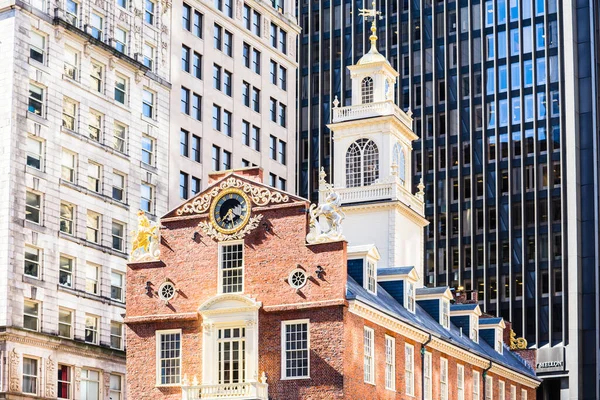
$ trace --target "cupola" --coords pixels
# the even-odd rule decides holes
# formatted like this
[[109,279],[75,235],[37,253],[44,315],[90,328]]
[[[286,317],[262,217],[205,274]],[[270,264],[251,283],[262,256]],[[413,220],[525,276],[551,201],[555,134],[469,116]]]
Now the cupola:
[[354,280],[368,291],[374,294],[377,294],[377,263],[380,259],[380,255],[375,245],[371,244],[367,245],[351,246],[347,248],[348,265],[347,263],[348,273]]
[[448,287],[435,287],[431,288],[427,287],[423,287],[416,290],[416,298],[417,302],[430,316],[436,320],[446,329],[450,330],[450,301],[453,297],[452,293]]
[[415,313],[415,285],[418,281],[419,277],[415,267],[388,267],[386,268],[381,268],[377,270],[377,277],[379,285],[389,293],[398,303],[403,305],[406,309],[412,313]]

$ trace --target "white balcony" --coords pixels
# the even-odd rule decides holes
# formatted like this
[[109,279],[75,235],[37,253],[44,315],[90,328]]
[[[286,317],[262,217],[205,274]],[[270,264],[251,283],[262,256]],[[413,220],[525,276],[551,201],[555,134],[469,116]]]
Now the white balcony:
[[351,120],[360,119],[383,116],[394,115],[404,123],[407,127],[412,128],[412,119],[391,101],[386,101],[341,107],[333,107],[333,123],[343,122]]
[[268,400],[268,384],[257,382],[248,382],[244,383],[225,384],[207,385],[195,385],[182,386],[182,400],[219,400],[223,399],[246,400]]
[[394,201],[399,200],[417,212],[422,214],[424,209],[424,203],[417,196],[410,193],[402,184],[399,180],[397,182],[383,183],[376,183],[366,186],[347,188],[335,188],[340,196],[342,205],[351,205],[355,203],[369,202],[381,200],[389,200]]

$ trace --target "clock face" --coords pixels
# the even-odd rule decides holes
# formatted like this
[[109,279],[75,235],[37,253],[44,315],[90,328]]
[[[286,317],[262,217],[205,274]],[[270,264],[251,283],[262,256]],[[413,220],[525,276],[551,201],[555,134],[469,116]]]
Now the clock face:
[[223,233],[228,234],[233,233],[242,228],[248,222],[250,215],[250,208],[248,199],[243,192],[236,190],[228,190],[220,194],[214,201],[211,217],[216,228]]

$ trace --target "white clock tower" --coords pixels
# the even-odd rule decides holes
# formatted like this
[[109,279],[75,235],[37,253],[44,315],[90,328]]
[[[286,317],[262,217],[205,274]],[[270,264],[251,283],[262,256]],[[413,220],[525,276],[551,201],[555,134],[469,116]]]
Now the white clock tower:
[[[423,184],[419,185],[419,191],[414,195],[411,191],[412,163],[411,159],[412,141],[419,137],[413,132],[411,115],[404,112],[394,102],[394,90],[398,73],[377,50],[375,19],[371,29],[371,49],[354,65],[349,67],[352,81],[352,105],[340,108],[337,97],[334,102],[332,123],[328,126],[333,133],[334,147],[334,165],[333,188],[340,196],[346,218],[344,222],[344,233],[350,245],[375,244],[381,256],[378,267],[414,266],[423,280],[424,228],[428,223],[424,216],[424,199]],[[320,182],[320,198],[332,187],[325,182],[323,172]],[[361,10],[363,15],[377,18],[377,11],[373,10]]]

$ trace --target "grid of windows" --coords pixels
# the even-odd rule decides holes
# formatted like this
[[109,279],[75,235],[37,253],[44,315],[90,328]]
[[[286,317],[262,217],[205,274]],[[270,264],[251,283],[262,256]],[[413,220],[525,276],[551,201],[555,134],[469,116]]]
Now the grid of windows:
[[283,321],[282,343],[283,347],[282,374],[282,378],[308,378],[310,361],[309,355],[310,351],[309,336],[309,321]]
[[235,244],[222,244],[220,247],[221,291],[223,293],[239,293],[243,292],[244,257],[243,243],[237,243]]

